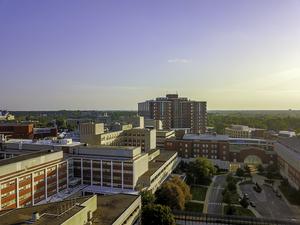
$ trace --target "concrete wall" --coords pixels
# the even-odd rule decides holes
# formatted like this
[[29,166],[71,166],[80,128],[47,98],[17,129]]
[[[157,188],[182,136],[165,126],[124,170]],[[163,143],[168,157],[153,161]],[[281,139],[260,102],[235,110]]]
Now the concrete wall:
[[21,170],[25,170],[32,167],[39,165],[44,164],[48,162],[58,160],[63,159],[63,152],[61,151],[57,152],[55,152],[46,154],[41,156],[37,156],[33,158],[27,159],[19,162],[7,164],[0,167],[0,176],[4,176],[10,173],[13,173]]
[[143,154],[141,157],[134,161],[133,166],[133,185],[135,188],[138,179],[141,175],[148,171],[149,167],[148,166],[148,154]]
[[135,221],[139,220],[139,218],[141,214],[141,209],[142,205],[141,200],[141,196],[139,196],[123,213],[112,225],[123,225],[126,220],[126,225],[132,225],[136,222]]
[[89,220],[88,215],[89,213],[91,217],[89,218],[92,218],[92,213],[97,210],[97,197],[95,194],[94,196],[88,199],[88,200],[81,204],[81,206],[83,206],[82,210],[81,210],[73,216],[61,224],[63,225],[86,225]]

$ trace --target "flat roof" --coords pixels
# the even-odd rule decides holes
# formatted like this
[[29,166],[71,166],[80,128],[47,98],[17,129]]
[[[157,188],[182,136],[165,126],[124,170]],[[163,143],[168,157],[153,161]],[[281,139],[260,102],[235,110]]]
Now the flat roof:
[[107,150],[111,149],[116,150],[123,150],[130,151],[138,148],[141,146],[114,146],[98,145],[89,145],[85,146],[81,146],[80,148],[82,149],[86,148],[88,149],[103,150]]
[[[74,199],[65,200],[58,202],[50,203],[28,207],[16,209],[0,211],[1,225],[22,224],[36,224],[55,225],[59,225],[66,221],[77,213],[85,207],[79,205],[83,203],[87,200],[93,196],[89,196],[87,197],[82,197]],[[34,212],[38,212],[40,216],[39,220],[33,223],[32,216]],[[60,214],[60,216],[57,215]]]
[[171,158],[178,153],[175,151],[160,151],[160,155],[159,155],[149,162],[148,167],[148,171],[144,173],[140,178],[139,176],[138,183],[143,183],[144,180],[149,180],[152,175],[158,170]]
[[114,223],[131,205],[135,201],[139,198],[139,195],[123,194],[117,194],[113,195],[98,195],[97,198],[97,210],[93,213],[94,221],[93,219],[93,224],[98,225],[110,225]]
[[288,148],[296,153],[298,153],[300,156],[300,137],[294,136],[296,137],[285,138],[281,138],[277,141],[281,144]]
[[238,142],[264,142],[264,141],[268,142],[272,142],[273,141],[268,141],[264,139],[250,138],[232,138],[227,135],[215,135],[205,134],[201,135],[193,134],[185,134],[183,138],[183,140],[195,140],[212,141],[221,141]]
[[227,141],[229,140],[229,136],[227,135],[217,135],[219,134],[215,135],[205,134],[201,135],[193,134],[186,134],[183,136],[183,140],[206,140],[223,141]]
[[8,165],[14,163],[20,162],[25,160],[34,158],[57,152],[59,151],[53,151],[49,149],[50,150],[44,150],[36,152],[20,155],[12,158],[4,159],[0,160],[0,166],[3,166]]

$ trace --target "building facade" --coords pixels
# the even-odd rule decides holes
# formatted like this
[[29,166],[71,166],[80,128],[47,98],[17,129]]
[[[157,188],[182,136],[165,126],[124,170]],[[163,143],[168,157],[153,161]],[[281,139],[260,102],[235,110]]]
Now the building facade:
[[285,138],[279,139],[277,143],[275,145],[275,151],[277,152],[278,158],[278,165],[280,172],[280,173],[283,177],[287,179],[290,184],[290,185],[299,190],[300,188],[300,163],[299,165],[300,159],[300,138],[298,137],[293,137],[289,138]]
[[155,100],[149,100],[144,102],[138,103],[138,111],[139,115],[149,119],[160,120],[162,121],[163,129],[180,128],[190,128],[192,133],[205,133],[206,129],[207,117],[206,106],[206,102],[194,101],[190,100],[181,97],[179,98],[177,94],[169,94],[164,97],[160,97]]
[[204,157],[209,159],[217,165],[222,168],[226,167],[229,169],[230,163],[245,164],[261,164],[265,165],[272,164],[277,162],[277,156],[274,150],[274,142],[262,139],[238,138],[230,138],[226,135],[199,135],[185,134],[182,139],[171,138],[165,141],[165,150],[178,151],[178,156],[185,160],[190,160],[199,157]]
[[33,129],[34,125],[32,124],[21,124],[7,123],[3,123],[5,124],[0,124],[0,134],[3,134],[10,137],[11,138],[16,138],[29,139],[33,139],[34,135]]
[[[132,128],[131,126],[127,127],[127,125],[123,130],[108,132],[95,132],[98,130],[95,128],[91,128],[99,125],[95,123],[91,123],[89,124],[84,124],[85,129],[81,128],[80,137],[80,141],[87,144],[92,145],[116,146],[132,146],[141,147],[142,151],[148,151],[156,148],[156,130],[152,129],[142,128]],[[85,128],[88,127],[88,129]],[[88,130],[88,132],[85,131]]]
[[68,183],[67,162],[63,158],[63,151],[54,152],[51,150],[46,151],[39,151],[34,153],[23,155],[8,159],[0,160],[0,210],[30,206],[34,205],[39,202],[47,199],[53,195],[67,188]]

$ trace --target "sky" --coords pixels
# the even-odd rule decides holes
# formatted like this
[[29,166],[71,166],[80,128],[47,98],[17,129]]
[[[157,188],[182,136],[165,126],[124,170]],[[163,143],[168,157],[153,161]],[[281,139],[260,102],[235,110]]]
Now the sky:
[[141,0],[67,0],[0,0],[0,108],[11,110],[56,110],[67,109],[98,110],[121,109],[136,110],[138,102],[176,92],[180,95],[196,100],[207,101],[208,109],[212,110],[219,109],[300,109],[300,0]]

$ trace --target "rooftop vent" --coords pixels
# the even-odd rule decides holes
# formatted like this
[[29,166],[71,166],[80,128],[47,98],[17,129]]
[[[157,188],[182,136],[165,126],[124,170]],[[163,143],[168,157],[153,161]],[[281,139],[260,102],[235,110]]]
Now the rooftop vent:
[[40,219],[40,216],[38,212],[33,212],[32,216],[32,220],[36,222],[37,221]]

